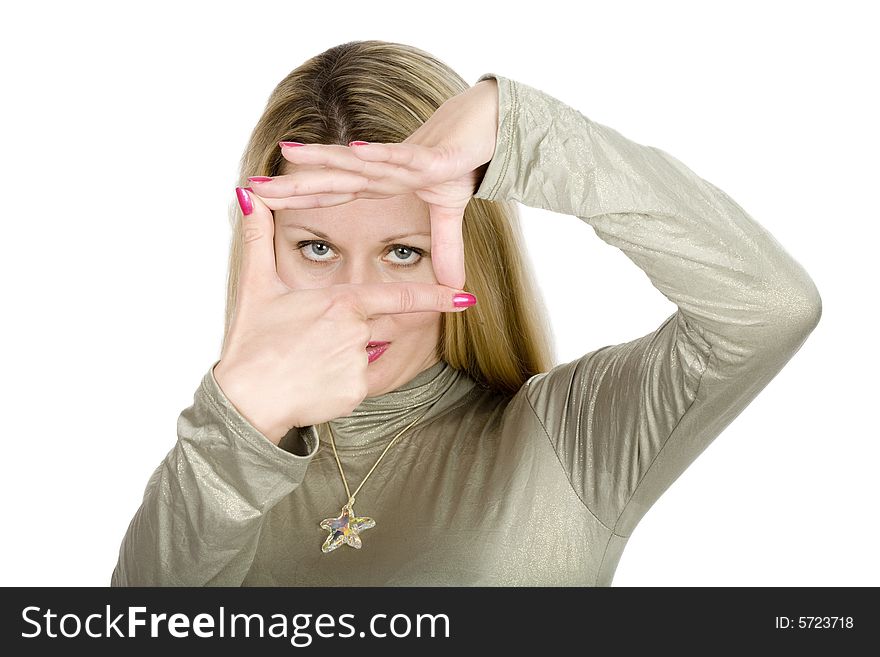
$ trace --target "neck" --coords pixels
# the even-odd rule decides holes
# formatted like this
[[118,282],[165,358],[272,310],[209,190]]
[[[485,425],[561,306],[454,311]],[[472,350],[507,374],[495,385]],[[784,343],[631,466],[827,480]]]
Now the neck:
[[[369,450],[385,447],[392,438],[414,421],[419,419],[401,438],[416,432],[434,417],[445,412],[476,384],[463,372],[452,368],[444,361],[440,360],[422,371],[409,381],[394,390],[366,399],[347,416],[336,418],[330,422],[338,452]],[[329,448],[329,432],[326,426],[318,426],[318,432],[322,441],[326,441]]]

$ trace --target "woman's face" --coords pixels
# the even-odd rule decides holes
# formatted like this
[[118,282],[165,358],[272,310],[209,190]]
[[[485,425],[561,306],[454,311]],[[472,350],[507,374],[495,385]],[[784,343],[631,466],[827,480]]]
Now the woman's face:
[[[310,289],[350,283],[416,282],[437,283],[430,257],[431,242],[429,213],[426,203],[412,193],[381,199],[360,199],[339,205],[312,209],[286,209],[274,211],[276,267],[281,280],[292,289]],[[368,365],[368,398],[396,389],[438,361],[435,351],[440,336],[441,312],[418,312],[381,315],[367,318],[372,330],[370,340],[390,342],[382,355]]]

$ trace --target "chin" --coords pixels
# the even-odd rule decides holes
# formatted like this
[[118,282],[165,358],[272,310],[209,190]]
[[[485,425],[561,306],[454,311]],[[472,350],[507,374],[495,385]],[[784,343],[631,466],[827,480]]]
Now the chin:
[[382,358],[368,365],[368,387],[369,389],[368,396],[372,397],[380,395],[396,387],[392,382],[395,372],[388,368],[383,367]]

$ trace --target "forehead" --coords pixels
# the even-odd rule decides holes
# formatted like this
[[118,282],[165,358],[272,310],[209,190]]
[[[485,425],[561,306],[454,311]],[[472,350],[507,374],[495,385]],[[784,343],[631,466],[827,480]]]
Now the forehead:
[[422,233],[430,236],[430,215],[427,204],[412,192],[376,199],[362,198],[336,205],[318,208],[282,209],[274,211],[276,227],[289,231],[299,230],[294,227],[308,227],[320,232],[331,239],[342,241],[347,239],[358,240],[362,239],[380,241],[388,236]]

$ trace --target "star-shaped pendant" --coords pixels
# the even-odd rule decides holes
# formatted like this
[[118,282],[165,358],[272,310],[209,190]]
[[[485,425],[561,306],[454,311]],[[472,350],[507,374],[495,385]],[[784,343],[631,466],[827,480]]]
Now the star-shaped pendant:
[[370,517],[357,517],[349,505],[345,505],[340,515],[334,518],[328,518],[321,521],[320,527],[331,532],[322,545],[322,552],[329,553],[344,543],[356,548],[361,548],[362,542],[358,532],[374,527],[376,522]]

